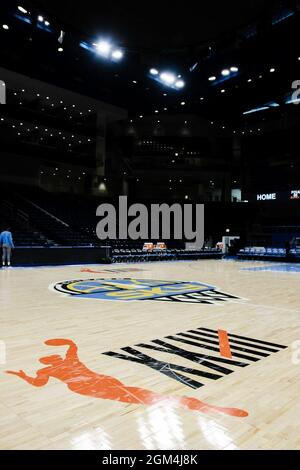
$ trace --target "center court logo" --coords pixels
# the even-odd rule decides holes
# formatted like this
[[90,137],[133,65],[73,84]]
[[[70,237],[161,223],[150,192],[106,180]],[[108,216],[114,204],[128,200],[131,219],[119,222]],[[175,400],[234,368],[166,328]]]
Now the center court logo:
[[220,305],[226,302],[242,300],[238,297],[218,290],[213,286],[198,282],[137,279],[126,278],[120,279],[113,278],[111,279],[97,279],[92,279],[62,281],[51,285],[50,289],[72,296],[83,298],[104,300],[111,301],[134,301],[141,300],[170,301],[203,304],[218,304]]

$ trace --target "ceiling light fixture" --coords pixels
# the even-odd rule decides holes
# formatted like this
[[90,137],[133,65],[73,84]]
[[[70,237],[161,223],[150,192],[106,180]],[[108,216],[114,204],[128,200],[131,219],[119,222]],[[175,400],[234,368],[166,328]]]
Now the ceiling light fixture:
[[117,49],[113,51],[111,55],[113,59],[118,60],[122,59],[124,54],[121,50]]
[[27,10],[21,6],[18,6],[18,10],[23,13],[26,14],[27,14]]
[[183,88],[185,86],[185,82],[182,80],[177,80],[175,83],[175,87],[179,89]]
[[111,45],[108,41],[102,40],[95,44],[95,46],[97,53],[107,58],[111,50]]
[[165,83],[165,84],[172,85],[174,84],[176,79],[175,75],[169,72],[164,72],[160,74],[160,77],[161,81]]

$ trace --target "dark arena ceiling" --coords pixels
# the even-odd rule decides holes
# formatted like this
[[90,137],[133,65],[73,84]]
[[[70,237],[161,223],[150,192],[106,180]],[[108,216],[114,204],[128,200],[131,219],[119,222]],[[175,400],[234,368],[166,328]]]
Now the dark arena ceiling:
[[[299,79],[300,49],[297,39],[300,23],[300,1],[236,1],[184,2],[177,0],[171,1],[131,2],[118,1],[94,2],[87,0],[83,3],[69,0],[57,1],[38,0],[34,1],[1,1],[0,58],[1,66],[128,109],[130,117],[159,113],[180,114],[194,114],[219,122],[234,129],[242,129],[261,121],[275,121],[298,115],[300,107],[291,105],[292,81]],[[124,53],[122,60],[112,62],[79,45],[92,44],[103,38],[115,43]],[[151,67],[180,74],[186,85],[177,91],[164,86],[153,79],[149,73]],[[49,22],[49,27],[41,28],[37,19],[40,15]],[[237,71],[227,76],[222,76],[221,71],[235,67]],[[62,30],[64,34],[63,43],[57,42]],[[25,15],[17,9],[20,5],[27,11]],[[9,25],[8,31],[2,28],[3,23]],[[208,81],[211,76],[216,76],[216,81]],[[265,108],[257,112],[252,112],[258,108]]]
[[100,31],[107,35],[112,35],[126,47],[157,53],[165,50],[174,51],[214,40],[223,35],[230,34],[235,30],[247,25],[258,17],[267,13],[271,1],[255,0],[238,2],[234,0],[223,2],[219,1],[203,2],[190,1],[184,2],[182,0],[164,1],[155,0],[150,2],[112,0],[104,2],[98,2],[89,0],[84,2],[84,9],[82,3],[71,0],[57,1],[41,0],[33,3],[58,21],[81,33],[97,37]]

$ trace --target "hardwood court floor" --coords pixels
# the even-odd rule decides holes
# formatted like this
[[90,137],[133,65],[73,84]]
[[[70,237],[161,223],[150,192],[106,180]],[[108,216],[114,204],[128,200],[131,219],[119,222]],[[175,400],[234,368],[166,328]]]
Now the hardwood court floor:
[[[220,261],[211,261],[94,266],[88,268],[100,273],[82,272],[82,266],[53,267],[0,270],[0,340],[6,344],[6,364],[0,364],[0,449],[6,449],[252,449],[300,449],[300,364],[292,360],[294,342],[300,340],[300,273],[264,270],[249,270],[245,268],[270,266],[271,263]],[[224,295],[194,287],[198,294],[176,295],[176,299],[124,301],[106,300],[62,293],[48,288],[53,283],[72,280],[109,279],[113,278],[198,282],[217,287],[218,291],[238,297],[229,299]],[[79,360],[74,359],[71,368],[59,371],[60,365],[52,367],[38,362],[44,356],[59,355],[65,358],[68,346],[55,343],[46,345],[44,341],[61,338],[72,340],[78,347]],[[192,410],[182,404],[180,397],[192,397],[214,406],[244,410],[249,414],[245,417],[235,416],[207,408]],[[127,393],[126,387],[139,387],[164,396],[179,397],[154,400],[155,404],[143,404],[151,394],[137,392],[140,403],[123,402],[120,397]],[[37,369],[50,368],[48,383],[44,371],[39,383],[28,383],[21,377],[4,372],[23,370],[29,377],[36,377]],[[140,282],[136,290],[159,293],[161,288]],[[181,348],[182,354],[167,353],[162,343]],[[196,353],[209,356],[209,364],[195,361]],[[125,281],[125,295],[132,295],[133,283]],[[126,390],[119,388],[120,398],[116,394],[116,379],[121,381]],[[218,335],[218,330],[227,331],[223,335],[223,344]],[[88,289],[94,284],[88,281],[83,287]],[[136,360],[121,358],[118,353]],[[114,289],[114,280],[107,288]],[[143,354],[138,357],[132,350]],[[207,300],[214,303],[200,303]]]

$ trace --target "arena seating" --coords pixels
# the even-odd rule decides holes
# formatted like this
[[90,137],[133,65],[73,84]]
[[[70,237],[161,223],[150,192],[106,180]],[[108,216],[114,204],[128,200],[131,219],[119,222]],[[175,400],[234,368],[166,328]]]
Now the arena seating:
[[[53,195],[39,188],[24,187],[16,185],[5,192],[5,199],[2,197],[2,209],[1,214],[4,210],[5,218],[9,217],[10,221],[9,225],[13,226],[14,237],[18,246],[30,245],[51,246],[99,246],[100,243],[92,229],[87,225],[83,228],[78,226],[78,205],[69,202],[67,198],[57,195],[56,199]],[[22,240],[19,245],[18,233],[23,233]],[[15,226],[21,226],[18,231]],[[79,223],[84,224],[82,218]],[[5,222],[0,222],[3,227]],[[27,239],[23,236],[27,233]],[[60,218],[63,213],[64,219]],[[79,211],[84,214],[84,210]],[[22,217],[18,216],[22,213]]]
[[300,248],[291,249],[287,259],[286,252],[286,248],[258,247],[247,247],[240,250],[237,255],[237,259],[269,260],[279,260],[300,261]]
[[53,241],[47,238],[37,230],[30,226],[23,220],[23,221],[17,218],[14,218],[8,214],[1,214],[0,221],[1,219],[1,226],[0,230],[5,229],[9,227],[13,233],[13,237],[14,243],[16,247],[38,247],[36,246],[45,247],[49,247],[54,245]]
[[[110,246],[110,256],[107,256],[107,261],[112,263],[127,262],[139,262],[185,260],[192,260],[206,258],[219,258],[223,255],[219,249],[205,248],[201,250],[185,250],[183,242],[168,241],[165,248],[164,242],[155,240],[153,250],[148,251],[143,248],[143,241],[117,240],[107,243],[100,242],[95,233],[97,219],[95,215],[95,209],[99,203],[99,198],[87,197],[80,197],[70,194],[57,194],[49,193],[41,188],[17,185],[12,185],[4,188],[1,207],[1,224],[3,228],[10,226],[12,230],[16,247],[46,247],[50,248],[59,247],[98,247],[104,245]],[[80,219],[77,217],[80,211]]]
[[111,260],[113,263],[128,262],[140,262],[163,261],[189,260],[204,259],[212,258],[213,259],[221,258],[222,254],[220,250],[217,249],[205,248],[201,250],[194,250],[176,249],[176,248],[159,251],[146,252],[141,248],[124,248],[120,249],[116,248],[113,248],[111,254]]

